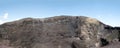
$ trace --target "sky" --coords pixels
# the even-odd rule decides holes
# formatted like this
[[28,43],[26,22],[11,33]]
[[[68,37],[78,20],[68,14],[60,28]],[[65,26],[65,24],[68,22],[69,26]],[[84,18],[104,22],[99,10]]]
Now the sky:
[[17,20],[28,17],[37,18],[43,18],[56,16],[63,15],[79,16],[85,16],[93,18],[95,18],[108,25],[115,26],[120,26],[120,0],[0,0],[0,24],[4,24],[3,23],[12,21]]

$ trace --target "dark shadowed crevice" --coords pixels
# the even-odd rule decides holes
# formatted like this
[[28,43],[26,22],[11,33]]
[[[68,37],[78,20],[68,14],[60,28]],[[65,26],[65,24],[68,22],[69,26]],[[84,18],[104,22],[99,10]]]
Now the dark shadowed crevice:
[[72,25],[75,30],[75,36],[73,37],[78,37],[79,36],[78,27],[78,17],[76,17],[76,19],[74,23],[73,25],[72,23]]
[[104,28],[106,29],[110,29],[114,30],[116,28],[108,26]]
[[4,35],[0,34],[0,38],[4,37],[2,36]]
[[77,19],[79,19],[78,15],[76,18]]
[[120,32],[119,30],[118,37],[120,43]]
[[101,44],[101,46],[105,46],[109,44],[109,43],[106,39],[102,38],[100,38]]
[[71,47],[74,48],[78,48],[72,43]]
[[118,40],[120,43],[120,27],[114,27],[118,32]]

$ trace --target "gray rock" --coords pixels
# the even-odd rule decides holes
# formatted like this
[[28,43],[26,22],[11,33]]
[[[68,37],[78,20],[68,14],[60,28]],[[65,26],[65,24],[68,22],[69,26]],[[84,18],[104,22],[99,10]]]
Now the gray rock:
[[26,18],[19,20],[11,22],[5,23],[1,25],[0,26],[0,47],[13,48],[97,48],[106,46],[115,42],[119,42],[120,40],[120,28],[118,27],[112,27],[104,24],[96,19],[82,16],[55,16],[57,17],[53,17],[41,19],[30,18]]

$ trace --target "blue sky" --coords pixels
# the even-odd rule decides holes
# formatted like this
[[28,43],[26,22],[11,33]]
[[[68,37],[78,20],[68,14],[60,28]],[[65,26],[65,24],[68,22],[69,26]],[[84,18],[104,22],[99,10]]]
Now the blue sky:
[[106,24],[113,26],[120,26],[120,0],[0,0],[0,23],[8,22],[10,21],[17,20],[23,18],[29,17],[38,18],[42,18],[55,16],[64,15],[80,16],[86,16],[98,19],[99,20]]

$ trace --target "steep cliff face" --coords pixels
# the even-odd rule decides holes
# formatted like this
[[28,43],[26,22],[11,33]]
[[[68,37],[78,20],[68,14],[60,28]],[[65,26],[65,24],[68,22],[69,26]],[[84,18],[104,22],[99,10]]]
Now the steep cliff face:
[[86,17],[82,16],[73,16],[75,17],[69,16],[58,16],[54,17],[41,19],[29,18],[27,18],[23,19],[11,22],[10,22],[0,25],[0,47],[3,48],[96,48],[103,47],[110,44],[114,42],[119,42],[120,36],[120,31],[119,27],[115,27],[115,28],[104,24],[101,22],[93,18]]

